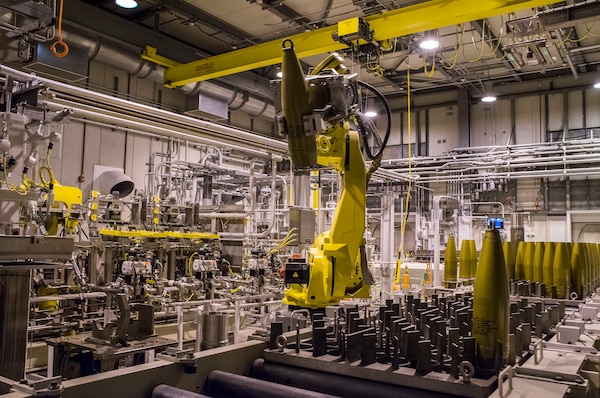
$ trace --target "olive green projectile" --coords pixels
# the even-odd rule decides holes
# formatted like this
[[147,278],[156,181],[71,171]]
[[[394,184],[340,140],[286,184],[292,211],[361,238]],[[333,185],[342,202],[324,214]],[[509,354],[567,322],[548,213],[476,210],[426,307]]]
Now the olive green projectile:
[[524,265],[525,257],[525,252],[526,244],[523,240],[518,243],[517,250],[515,260],[515,268],[516,278],[520,280],[525,280],[525,263]]
[[531,281],[533,280],[533,267],[535,252],[535,246],[534,242],[525,242],[525,249],[523,261],[524,267],[524,279]]
[[544,253],[543,262],[543,282],[546,288],[546,293],[548,297],[550,296],[551,288],[553,284],[553,264],[554,254],[556,246],[554,242],[546,242]]
[[515,256],[513,252],[512,245],[510,242],[503,242],[503,251],[505,262],[507,272],[507,276],[509,280],[515,279]]
[[592,267],[593,281],[592,286],[594,289],[597,288],[600,281],[600,244],[596,243],[594,245],[594,264],[593,262]]
[[463,240],[461,246],[460,254],[459,271],[459,278],[462,280],[467,280],[471,278],[471,265],[472,263],[471,252],[468,240]]
[[509,351],[508,343],[509,325],[509,314],[510,310],[508,281],[500,235],[497,230],[488,230],[485,234],[481,251],[479,264],[476,276],[473,294],[473,335],[477,343],[477,362],[479,367],[493,369],[497,352],[497,342],[502,343],[502,353],[498,353],[506,364]]
[[568,244],[564,242],[557,242],[553,262],[553,285],[555,286],[558,299],[565,299],[569,293],[570,281],[570,256]]
[[457,257],[454,236],[450,235],[448,239],[445,252],[444,267],[444,277],[445,287],[455,287],[457,279]]
[[283,44],[281,94],[281,102],[284,119],[284,125],[288,140],[288,146],[292,162],[294,169],[302,169],[315,167],[317,164],[316,140],[314,134],[306,134],[304,128],[304,116],[309,115],[312,111],[310,104],[309,94],[302,68],[294,50],[293,43],[289,40],[285,40]]
[[532,281],[534,282],[543,283],[543,261],[545,249],[545,246],[543,242],[536,242],[535,245],[533,263],[533,274]]
[[471,264],[470,268],[471,274],[471,279],[475,279],[477,269],[478,265],[478,260],[477,256],[476,245],[474,240],[468,240],[470,250],[471,254],[470,253],[471,259]]
[[583,289],[583,295],[585,296],[589,293],[591,285],[592,275],[591,277],[592,269],[591,271],[593,261],[592,256],[592,248],[590,243],[583,243],[583,245],[585,256],[585,275]]
[[583,287],[585,284],[585,255],[584,248],[583,244],[579,243],[574,243],[570,259],[570,276],[572,288],[571,290],[577,294],[579,298],[583,298]]

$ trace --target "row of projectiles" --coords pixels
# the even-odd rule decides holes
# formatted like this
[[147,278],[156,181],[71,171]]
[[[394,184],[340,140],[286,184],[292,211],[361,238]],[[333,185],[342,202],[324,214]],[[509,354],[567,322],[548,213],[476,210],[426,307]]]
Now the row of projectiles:
[[[597,286],[600,275],[600,245],[588,243],[564,243],[520,242],[517,248],[517,253],[513,255],[512,246],[507,241],[503,244],[498,230],[491,229],[486,231],[483,242],[473,290],[473,334],[478,344],[478,367],[497,369],[507,362],[509,350],[508,342],[510,309],[509,288],[509,279],[531,281],[550,288],[545,294],[559,299],[574,298],[582,298]],[[465,249],[466,259],[467,266],[472,266],[471,252]],[[454,264],[454,277],[457,268]]]
[[520,242],[514,257],[510,248],[505,252],[507,271],[509,279],[525,280],[543,284],[547,290],[546,295],[561,299],[570,298],[582,298],[589,294],[598,284],[600,276],[600,245],[591,243]]
[[[573,298],[582,298],[589,294],[596,286],[600,285],[600,245],[593,243],[539,242],[524,242],[520,241],[515,254],[511,242],[504,242],[502,247],[508,279],[513,280],[527,281],[543,285],[543,291],[535,295],[560,299]],[[465,284],[470,284],[475,277],[478,263],[475,242],[471,240],[463,240],[458,263],[454,237],[450,236],[447,243],[444,265],[444,286],[451,288],[455,287],[459,281]]]

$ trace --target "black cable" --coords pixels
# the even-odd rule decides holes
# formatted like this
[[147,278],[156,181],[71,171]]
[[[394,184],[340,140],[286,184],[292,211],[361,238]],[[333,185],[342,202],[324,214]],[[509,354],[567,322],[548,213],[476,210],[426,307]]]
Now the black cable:
[[386,146],[391,132],[391,110],[389,104],[383,95],[373,86],[365,82],[359,80],[357,83],[361,87],[366,89],[373,93],[383,104],[387,119],[386,131],[380,149],[375,156],[373,155],[368,144],[368,140],[364,124],[359,113],[356,116],[357,122],[359,130],[363,139],[366,153],[369,159],[373,161],[381,157]]

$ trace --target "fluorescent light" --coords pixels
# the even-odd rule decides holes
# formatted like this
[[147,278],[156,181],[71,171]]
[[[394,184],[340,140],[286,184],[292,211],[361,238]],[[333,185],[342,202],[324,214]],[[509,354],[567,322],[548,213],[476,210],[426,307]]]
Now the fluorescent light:
[[138,2],[135,0],[115,0],[116,5],[120,7],[128,9],[132,9],[138,7]]
[[600,81],[597,81],[594,85],[593,87],[596,88],[600,88]]
[[482,97],[481,101],[484,102],[488,103],[496,101],[497,97],[495,95],[489,94],[487,94],[483,97]]
[[377,116],[377,112],[373,111],[374,110],[370,110],[365,112],[365,116],[369,117],[370,118],[375,117]]
[[276,74],[276,75],[278,78],[282,78],[283,74],[282,71],[278,71]]
[[439,47],[439,42],[437,39],[433,38],[426,38],[419,43],[420,48],[427,50],[430,50],[435,49]]

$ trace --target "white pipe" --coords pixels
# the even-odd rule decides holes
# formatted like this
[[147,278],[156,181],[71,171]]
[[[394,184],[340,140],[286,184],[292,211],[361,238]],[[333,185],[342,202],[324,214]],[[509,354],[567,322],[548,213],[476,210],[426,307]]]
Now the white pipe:
[[106,293],[102,292],[84,292],[86,293],[67,294],[44,296],[39,296],[33,297],[29,299],[30,303],[34,303],[48,301],[58,301],[83,299],[96,298],[101,298],[106,297]]
[[181,350],[183,349],[183,307],[176,307],[177,319],[177,335],[178,349]]
[[[43,100],[39,102],[54,111],[62,109],[66,106],[71,108],[75,111],[75,115],[72,119],[77,120],[76,115],[85,118],[78,120],[86,123],[90,121],[108,124],[112,128],[125,130],[134,133],[149,133],[167,137],[171,137],[198,143],[200,144],[232,149],[250,155],[262,158],[267,158],[271,156],[269,151],[253,149],[250,145],[242,146],[216,138],[207,138],[188,132],[191,130],[173,126],[164,127],[165,124],[153,123],[147,120],[140,118],[128,117],[126,120],[124,115],[114,112],[102,110],[101,114],[99,109],[71,102],[52,100]],[[197,133],[205,133],[202,129]],[[263,147],[257,144],[257,148],[263,148]]]
[[220,138],[225,137],[240,142],[262,146],[286,153],[287,151],[287,143],[241,130],[174,113],[131,101],[81,88],[23,72],[13,68],[8,67],[4,65],[0,65],[0,73],[6,74],[16,78],[18,80],[40,82],[46,87],[90,101],[100,104],[109,105],[114,107],[119,110],[130,110],[146,117],[151,116],[155,117],[160,120],[170,121],[175,124],[184,125],[202,130],[206,133]]
[[240,320],[241,316],[240,312],[241,310],[239,301],[236,301],[235,304],[234,325],[234,344],[240,343],[239,342],[239,338]]

